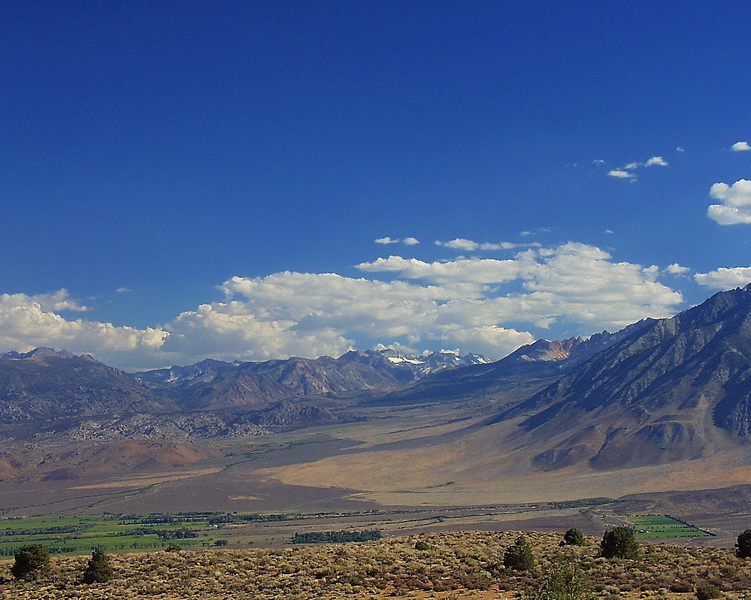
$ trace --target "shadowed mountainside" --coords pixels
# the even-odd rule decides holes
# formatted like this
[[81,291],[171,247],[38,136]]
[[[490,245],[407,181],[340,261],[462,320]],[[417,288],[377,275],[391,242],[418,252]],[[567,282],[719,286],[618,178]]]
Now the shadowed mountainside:
[[730,446],[749,443],[751,428],[751,286],[719,293],[702,304],[671,318],[650,322],[619,342],[594,356],[554,383],[522,403],[498,415],[495,422],[521,418],[519,426],[531,447],[548,447],[535,456],[535,464],[542,468],[559,468],[585,461],[599,470],[666,463],[707,456]]

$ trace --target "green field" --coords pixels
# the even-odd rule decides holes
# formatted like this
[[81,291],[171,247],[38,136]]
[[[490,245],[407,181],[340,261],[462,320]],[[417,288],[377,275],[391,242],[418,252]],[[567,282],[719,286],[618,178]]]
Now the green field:
[[708,537],[712,535],[689,524],[678,520],[666,515],[630,515],[627,518],[635,531],[635,537],[643,539],[677,538],[696,537]]
[[[219,546],[240,549],[252,547],[284,547],[306,535],[335,531],[344,532],[378,529],[394,535],[426,525],[430,526],[447,519],[445,510],[440,513],[418,511],[380,515],[377,510],[351,513],[224,513],[212,512],[128,515],[114,514],[86,517],[60,517],[0,518],[0,559],[10,559],[21,546],[32,543],[44,544],[55,554],[89,554],[97,545],[108,552],[122,553],[163,550],[175,545],[188,549]],[[667,515],[620,515],[618,519],[633,528],[638,539],[698,538],[713,535]],[[487,508],[477,513],[457,517],[457,527],[466,518],[488,517]]]
[[0,519],[0,558],[12,558],[17,549],[26,544],[36,543],[46,545],[53,554],[87,554],[97,545],[107,551],[123,552],[167,548],[172,544],[187,548],[194,547],[207,547],[226,543],[227,534],[232,538],[232,533],[223,529],[242,524],[296,519],[297,515],[260,514],[192,513],[138,515],[107,515],[95,517],[25,518],[10,518]]

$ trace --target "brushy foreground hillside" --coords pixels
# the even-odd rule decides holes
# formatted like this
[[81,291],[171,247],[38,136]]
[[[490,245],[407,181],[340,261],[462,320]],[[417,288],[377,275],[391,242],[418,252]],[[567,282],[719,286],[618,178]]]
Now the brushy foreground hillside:
[[[110,583],[87,585],[80,582],[88,557],[53,558],[53,577],[39,582],[6,581],[0,584],[0,598],[18,600],[69,599],[200,599],[204,600],[350,598],[374,599],[399,597],[448,599],[473,598],[514,598],[520,592],[534,588],[546,570],[566,560],[578,564],[597,596],[605,599],[686,596],[702,584],[710,583],[724,590],[729,597],[745,598],[744,590],[751,590],[751,559],[738,559],[731,549],[695,548],[641,543],[640,557],[633,560],[609,560],[597,557],[599,541],[591,538],[587,547],[560,547],[561,535],[549,533],[525,533],[533,548],[537,564],[531,572],[517,572],[503,566],[504,553],[520,533],[513,532],[450,532],[381,540],[362,544],[320,545],[279,550],[230,550],[166,552],[110,556],[117,575]],[[10,578],[11,560],[0,565],[0,577]]]

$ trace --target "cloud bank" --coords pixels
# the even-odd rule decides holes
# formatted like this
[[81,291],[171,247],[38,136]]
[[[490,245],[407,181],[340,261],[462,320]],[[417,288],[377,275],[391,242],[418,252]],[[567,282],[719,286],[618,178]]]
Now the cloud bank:
[[292,356],[340,355],[350,349],[390,345],[417,350],[451,348],[482,353],[496,360],[554,327],[565,329],[569,335],[586,335],[603,329],[616,330],[641,318],[671,316],[683,301],[681,294],[657,281],[661,269],[614,261],[609,253],[591,245],[568,243],[552,247],[527,248],[506,259],[468,258],[430,262],[394,255],[355,265],[361,276],[350,277],[334,273],[279,272],[263,277],[232,277],[219,286],[225,297],[222,301],[207,303],[180,314],[160,327],[141,329],[68,318],[59,313],[84,310],[65,290],[44,296],[0,295],[0,349],[28,350],[41,344],[80,353],[89,353],[109,364],[130,369],[192,363],[207,357],[229,360],[262,360]]

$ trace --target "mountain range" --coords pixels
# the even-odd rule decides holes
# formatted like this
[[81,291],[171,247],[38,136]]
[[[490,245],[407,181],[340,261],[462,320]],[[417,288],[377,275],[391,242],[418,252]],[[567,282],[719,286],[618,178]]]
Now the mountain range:
[[83,439],[171,438],[240,436],[266,433],[275,430],[362,420],[360,416],[343,409],[341,402],[333,402],[335,412],[326,407],[336,395],[383,393],[404,387],[432,373],[468,365],[484,364],[489,361],[478,355],[461,356],[448,351],[412,356],[391,350],[351,351],[338,358],[325,357],[234,363],[208,359],[187,367],[177,366],[132,374],[104,365],[88,355],[79,356],[47,348],[38,348],[25,354],[13,351],[0,355],[0,432],[17,438],[62,435]]
[[[682,463],[746,449],[751,438],[751,285],[711,296],[706,302],[668,319],[646,319],[616,332],[558,341],[538,340],[493,363],[477,355],[460,356],[448,352],[411,356],[390,350],[350,351],[341,357],[234,363],[208,359],[194,365],[129,374],[86,357],[42,348],[26,353],[10,352],[0,357],[0,436],[41,446],[62,440],[111,444],[147,440],[169,443],[243,438],[302,428],[318,428],[349,423],[354,429],[372,423],[405,424],[392,430],[394,440],[410,439],[415,448],[482,448],[483,460],[514,464],[514,469],[551,473],[584,468],[597,472]],[[427,413],[446,426],[406,426]],[[26,463],[6,456],[7,473],[16,478]],[[377,443],[357,453],[377,453],[399,446]]]

